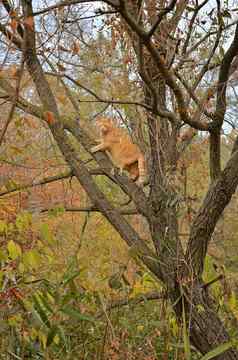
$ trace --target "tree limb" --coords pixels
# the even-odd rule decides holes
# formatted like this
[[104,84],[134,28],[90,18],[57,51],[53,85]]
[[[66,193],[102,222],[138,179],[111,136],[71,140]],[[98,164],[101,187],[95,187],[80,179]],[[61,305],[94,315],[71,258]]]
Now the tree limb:
[[132,306],[138,305],[139,303],[153,300],[161,300],[165,298],[165,294],[158,292],[153,291],[148,293],[142,294],[133,298],[128,298],[116,300],[106,306],[106,308],[104,311],[100,311],[96,316],[98,318],[99,318],[104,315],[105,311],[109,311],[116,308],[121,308],[121,307],[129,305]]
[[204,266],[204,262],[209,242],[218,220],[226,206],[228,205],[238,185],[238,151],[235,151],[217,180],[212,183],[202,205],[199,210],[196,217],[193,222],[186,252],[186,259],[185,263],[189,272],[194,274],[195,278],[200,278],[202,274]]
[[[87,212],[87,213],[92,212],[100,212],[99,208],[95,207],[97,206],[83,207],[73,207],[63,206],[64,210],[67,212]],[[118,209],[119,213],[122,215],[137,215],[138,213],[139,212],[135,209],[130,208],[126,208],[124,209]],[[41,213],[44,213],[49,211],[53,209],[49,208],[43,208],[42,210],[41,208]]]
[[24,190],[38,186],[44,185],[60,180],[66,179],[73,176],[73,175],[72,171],[67,171],[65,173],[47,177],[40,180],[36,182],[30,184],[20,185],[14,187],[10,190],[2,191],[0,192],[0,196],[3,196],[8,195],[17,191],[24,191]]
[[237,23],[233,41],[228,49],[225,54],[222,61],[219,73],[217,89],[216,107],[214,115],[214,119],[210,131],[210,173],[212,181],[213,181],[219,177],[221,170],[221,154],[220,131],[223,123],[226,110],[226,94],[231,65],[234,57],[238,55],[238,25]]

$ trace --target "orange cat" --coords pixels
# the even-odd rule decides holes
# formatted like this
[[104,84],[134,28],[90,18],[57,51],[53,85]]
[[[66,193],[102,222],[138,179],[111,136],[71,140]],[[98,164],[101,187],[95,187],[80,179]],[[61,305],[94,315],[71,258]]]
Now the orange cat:
[[146,179],[146,173],[145,160],[144,156],[136,144],[132,143],[131,139],[125,130],[121,128],[115,126],[112,120],[107,118],[100,118],[96,121],[96,125],[99,129],[100,133],[100,144],[92,148],[90,152],[104,151],[108,154],[114,165],[119,168],[121,172],[125,169],[129,174],[131,179],[134,181],[138,179],[139,184],[144,184]]

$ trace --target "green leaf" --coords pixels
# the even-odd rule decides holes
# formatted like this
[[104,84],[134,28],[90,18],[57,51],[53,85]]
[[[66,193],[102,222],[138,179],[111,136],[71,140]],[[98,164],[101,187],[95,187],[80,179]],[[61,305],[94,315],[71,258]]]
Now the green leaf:
[[5,251],[0,250],[0,261],[6,261],[8,257],[6,253],[3,252]]
[[11,180],[8,180],[5,184],[6,189],[9,191],[10,191],[16,188],[17,187],[17,183],[10,179]]
[[64,207],[57,207],[49,209],[50,210],[48,212],[49,216],[56,217],[59,215],[63,214],[65,211]]
[[47,339],[46,346],[49,347],[52,343],[53,342],[55,337],[58,332],[58,328],[57,326],[53,326],[50,330],[48,334]]
[[113,275],[109,278],[108,283],[108,284],[111,289],[118,290],[122,288],[123,286],[123,284],[121,280],[121,275],[117,273]]
[[217,356],[220,355],[231,348],[233,346],[234,346],[233,342],[228,342],[221,345],[220,345],[208,353],[199,360],[208,360],[212,359]]
[[16,258],[22,255],[22,252],[21,247],[12,240],[11,239],[8,243],[7,247],[9,255],[9,257],[13,260],[18,259]]
[[70,300],[75,300],[76,298],[76,296],[75,292],[67,291],[65,295],[60,297],[60,306],[64,307],[66,305],[70,302],[72,301]]
[[21,314],[15,314],[17,315],[13,315],[8,318],[8,323],[10,326],[15,327],[23,322],[23,319]]
[[94,322],[94,318],[88,315],[83,314],[79,311],[69,306],[63,308],[62,308],[61,307],[60,311],[72,318],[77,319],[75,320],[85,321]]
[[66,273],[62,281],[62,285],[64,286],[68,284],[69,282],[73,280],[81,274],[81,270],[79,271],[75,271],[74,273],[68,274]]
[[1,287],[2,283],[4,275],[4,271],[1,270],[0,273],[0,285]]
[[29,269],[37,269],[39,267],[40,263],[40,257],[39,253],[35,250],[31,250],[29,251],[24,253],[23,256],[23,264]]
[[39,298],[43,305],[49,313],[53,313],[53,310],[48,301],[47,294],[39,294],[39,296],[38,294]]
[[48,224],[44,223],[46,224],[42,224],[40,230],[41,239],[46,242],[50,245],[53,245],[55,242],[54,236],[52,234],[49,228]]
[[67,338],[64,331],[64,330],[62,326],[58,326],[58,333],[60,337],[62,343],[66,350],[67,352],[68,346]]
[[4,233],[7,229],[7,223],[1,220],[0,221],[0,233]]
[[16,222],[16,226],[19,231],[23,231],[25,229],[29,228],[31,224],[32,220],[32,215],[30,213],[26,212],[23,213],[17,216]]
[[47,313],[42,305],[38,299],[37,295],[33,295],[33,297],[34,307],[40,318],[43,323],[44,324],[49,328],[51,328],[51,326]]

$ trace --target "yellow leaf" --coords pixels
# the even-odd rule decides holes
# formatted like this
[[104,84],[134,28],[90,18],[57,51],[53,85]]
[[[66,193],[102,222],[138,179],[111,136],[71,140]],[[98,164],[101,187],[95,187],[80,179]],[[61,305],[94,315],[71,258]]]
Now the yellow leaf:
[[22,256],[20,255],[22,254],[21,247],[12,240],[11,239],[8,243],[7,247],[9,255],[9,257],[13,260],[15,260],[18,256]]
[[39,267],[40,263],[40,256],[36,250],[31,250],[25,253],[24,252],[23,259],[23,263],[27,268],[32,269],[37,269]]

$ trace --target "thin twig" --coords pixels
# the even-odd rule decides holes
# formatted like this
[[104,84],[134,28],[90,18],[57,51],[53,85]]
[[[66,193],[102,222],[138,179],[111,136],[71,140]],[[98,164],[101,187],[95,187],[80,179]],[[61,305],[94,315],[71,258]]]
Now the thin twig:
[[[106,307],[106,311],[109,311],[113,309],[118,308],[129,305],[136,305],[142,302],[144,302],[154,300],[161,300],[165,298],[165,294],[160,292],[153,291],[153,292],[142,294],[134,298],[127,298],[114,301]],[[102,317],[105,313],[105,311],[102,312],[100,312],[95,316],[98,318]]]
[[22,59],[20,69],[18,73],[17,74],[17,82],[16,86],[14,99],[13,99],[10,111],[6,122],[0,135],[0,146],[1,146],[5,135],[7,131],[9,125],[13,117],[17,104],[20,89],[20,85],[24,69],[24,57],[22,57]]
[[154,24],[152,26],[149,32],[148,33],[148,37],[151,37],[153,35],[160,23],[163,19],[169,12],[173,10],[173,9],[176,4],[177,0],[171,0],[170,4],[165,8],[158,14],[158,17]]

